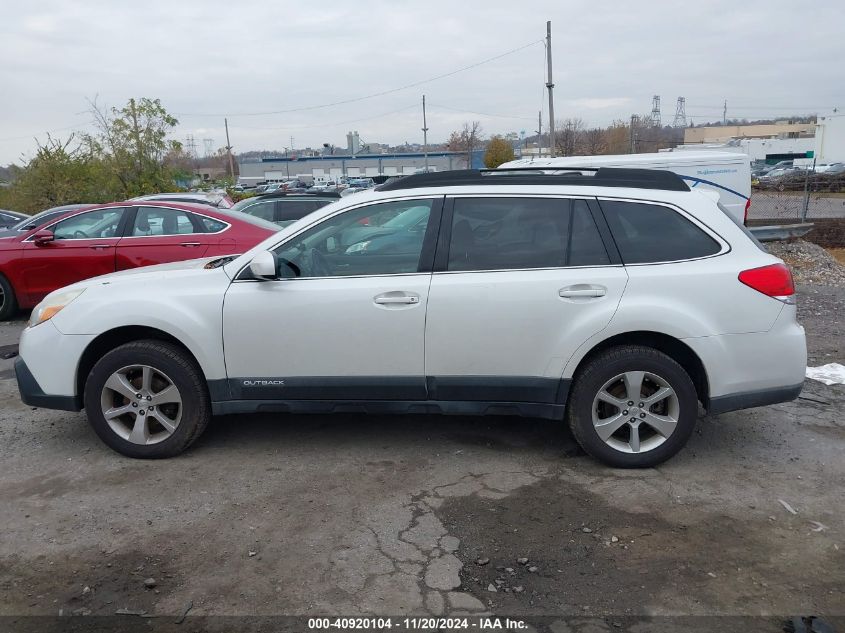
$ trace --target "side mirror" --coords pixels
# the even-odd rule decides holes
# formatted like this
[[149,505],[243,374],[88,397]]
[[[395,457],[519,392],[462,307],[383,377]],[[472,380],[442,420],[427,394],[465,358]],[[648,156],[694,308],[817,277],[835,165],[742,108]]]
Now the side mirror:
[[54,241],[55,237],[53,232],[47,229],[43,229],[36,232],[33,237],[33,241],[36,246],[43,246],[49,243]]
[[249,265],[249,270],[255,279],[261,279],[272,280],[277,278],[276,267],[276,261],[274,255],[269,251],[262,251],[255,256]]

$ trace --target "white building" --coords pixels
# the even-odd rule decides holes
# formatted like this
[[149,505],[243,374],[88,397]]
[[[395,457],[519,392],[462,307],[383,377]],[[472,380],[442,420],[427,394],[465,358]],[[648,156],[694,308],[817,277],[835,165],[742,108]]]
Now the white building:
[[836,113],[831,115],[819,118],[816,131],[814,154],[817,163],[824,163],[845,162],[845,115]]

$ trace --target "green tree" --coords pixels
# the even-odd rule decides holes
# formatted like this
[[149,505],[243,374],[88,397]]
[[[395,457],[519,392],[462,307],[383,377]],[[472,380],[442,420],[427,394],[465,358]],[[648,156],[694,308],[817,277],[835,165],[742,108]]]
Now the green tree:
[[514,160],[514,154],[512,144],[500,136],[496,136],[490,137],[484,157],[484,163],[487,168],[495,168],[506,162]]
[[108,201],[110,196],[100,186],[103,174],[102,167],[85,143],[81,143],[72,135],[66,140],[55,139],[48,135],[47,140],[44,144],[38,143],[36,154],[19,172],[14,184],[6,191],[5,199],[10,207],[21,211],[33,213],[53,206],[76,203]]
[[177,119],[169,114],[158,99],[141,98],[137,100],[133,98],[122,108],[100,108],[95,101],[91,103],[91,112],[97,131],[85,138],[93,150],[102,160],[108,172],[115,181],[113,185],[123,198],[173,189],[174,184],[173,172],[163,161],[168,152],[180,149],[180,144],[173,140],[168,140],[167,136],[178,123]]

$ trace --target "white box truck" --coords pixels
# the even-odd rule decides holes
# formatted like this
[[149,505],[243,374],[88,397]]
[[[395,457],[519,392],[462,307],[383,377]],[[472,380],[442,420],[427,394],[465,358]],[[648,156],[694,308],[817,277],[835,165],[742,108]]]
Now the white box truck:
[[719,193],[719,200],[739,222],[745,222],[750,204],[751,190],[750,157],[744,154],[731,152],[685,150],[677,152],[668,151],[653,153],[559,157],[536,157],[520,159],[503,164],[499,168],[540,167],[586,167],[608,167],[659,169],[671,171],[682,177],[691,188],[708,189]]

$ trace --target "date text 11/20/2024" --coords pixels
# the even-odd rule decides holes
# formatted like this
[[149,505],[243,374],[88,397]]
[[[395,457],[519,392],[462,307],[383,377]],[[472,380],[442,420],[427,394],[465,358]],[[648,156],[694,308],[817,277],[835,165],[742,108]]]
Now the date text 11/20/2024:
[[382,617],[368,617],[308,618],[308,630],[364,630],[385,631],[394,629],[403,630],[437,631],[450,630],[483,630],[516,631],[525,630],[530,627],[524,620],[489,616],[444,618],[440,617],[404,617],[400,618]]

